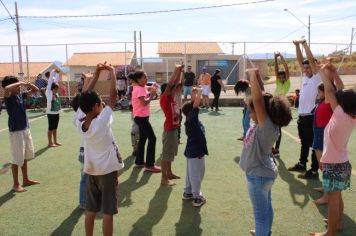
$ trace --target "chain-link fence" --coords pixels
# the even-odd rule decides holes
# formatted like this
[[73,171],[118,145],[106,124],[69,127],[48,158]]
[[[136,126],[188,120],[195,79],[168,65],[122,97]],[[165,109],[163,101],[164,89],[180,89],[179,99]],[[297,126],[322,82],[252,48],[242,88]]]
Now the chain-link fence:
[[[274,68],[273,53],[278,50],[286,59],[292,77],[300,77],[301,71],[295,60],[295,48],[292,42],[145,42],[141,43],[125,42],[108,42],[104,43],[84,43],[40,45],[22,45],[23,63],[23,78],[35,82],[36,76],[40,73],[44,74],[55,66],[61,69],[61,84],[60,95],[69,98],[74,96],[78,91],[77,86],[80,81],[81,73],[94,73],[96,63],[107,61],[113,65],[125,75],[139,68],[143,69],[150,80],[160,83],[167,81],[174,69],[175,64],[183,63],[192,67],[192,71],[198,76],[202,72],[202,67],[206,67],[209,73],[213,74],[216,69],[220,69],[224,83],[232,85],[244,75],[243,71],[250,67],[258,67],[266,81],[274,77]],[[329,55],[335,56],[334,61],[339,68],[339,73],[343,75],[356,75],[356,55],[349,56],[350,52],[350,45],[339,43],[312,43],[310,47],[317,58]],[[6,75],[18,75],[19,71],[18,58],[18,47],[14,45],[0,45],[0,80]],[[107,95],[108,84],[103,77],[98,85],[97,90],[103,95]],[[0,98],[4,91],[0,88]]]

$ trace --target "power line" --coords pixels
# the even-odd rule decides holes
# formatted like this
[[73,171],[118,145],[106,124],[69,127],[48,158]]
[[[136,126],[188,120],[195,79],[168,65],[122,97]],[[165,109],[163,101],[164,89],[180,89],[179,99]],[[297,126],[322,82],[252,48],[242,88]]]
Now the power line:
[[[282,37],[278,39],[273,41],[274,42],[278,42],[286,38],[296,32],[305,27],[303,26],[301,26],[295,30],[292,31]],[[248,50],[250,51],[254,51],[258,49],[264,48],[272,44],[273,43],[267,43],[267,44],[251,49]]]
[[43,21],[40,19],[29,19],[31,18],[27,19],[41,24],[52,25],[58,26],[60,28],[66,28],[77,29],[81,29],[89,31],[100,32],[133,32],[135,31],[123,30],[116,30],[110,29],[112,30],[107,29],[91,27],[90,26],[80,25],[65,23],[54,21],[49,21],[47,20]]
[[342,20],[348,18],[355,17],[356,15],[356,14],[351,15],[345,16],[343,17],[330,19],[322,21],[314,22],[311,23],[313,24],[319,24],[329,22],[337,21]]
[[10,19],[12,19],[15,24],[16,24],[16,23],[13,16],[11,14],[4,3],[2,2],[4,1],[0,0],[1,3],[10,17]]
[[225,4],[201,7],[186,8],[176,9],[162,10],[150,11],[136,12],[120,13],[104,14],[82,15],[75,15],[67,16],[69,15],[48,16],[20,16],[18,17],[25,18],[80,18],[101,17],[119,16],[136,15],[150,14],[165,13],[176,12],[189,11],[202,10],[216,8],[228,7],[246,5],[256,4],[275,1],[277,0],[261,0],[259,1],[254,1],[242,3]]

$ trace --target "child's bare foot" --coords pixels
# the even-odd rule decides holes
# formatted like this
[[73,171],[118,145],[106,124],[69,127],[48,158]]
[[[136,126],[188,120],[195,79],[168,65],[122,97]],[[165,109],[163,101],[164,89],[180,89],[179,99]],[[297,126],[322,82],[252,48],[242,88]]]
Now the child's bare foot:
[[324,195],[320,198],[314,201],[315,204],[318,205],[323,205],[328,203],[328,196],[326,194],[322,194]]
[[174,174],[172,174],[168,176],[168,179],[181,179],[181,177]]
[[250,230],[249,233],[253,236],[255,236],[255,230]]
[[167,179],[168,180],[163,180],[162,178],[161,185],[164,186],[175,186],[176,184],[174,182]]
[[49,148],[54,147],[56,147],[56,144],[52,143],[49,143],[48,146]]
[[23,192],[28,191],[20,185],[14,185],[12,189],[13,191],[18,192]]
[[327,236],[326,232],[319,233],[315,232],[311,232],[310,235],[311,236]]
[[40,182],[32,180],[26,179],[28,180],[24,180],[23,183],[22,187],[23,186],[24,187],[33,185],[40,184]]
[[61,146],[62,144],[58,142],[53,143],[57,146]]

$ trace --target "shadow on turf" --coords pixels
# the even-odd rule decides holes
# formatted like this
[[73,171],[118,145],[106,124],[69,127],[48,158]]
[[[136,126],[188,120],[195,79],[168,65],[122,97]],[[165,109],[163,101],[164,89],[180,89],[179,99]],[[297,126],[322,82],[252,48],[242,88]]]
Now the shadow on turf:
[[[310,198],[315,199],[316,199],[318,195],[313,189],[313,188],[320,187],[321,184],[319,180],[307,180],[305,185],[302,181],[299,181],[293,173],[287,170],[285,164],[282,159],[279,158],[275,160],[279,161],[278,162],[278,173],[281,179],[287,183],[289,184],[289,190],[293,203],[301,208],[303,208],[307,205],[310,200]],[[303,196],[303,201],[297,201],[297,195],[302,196]]]
[[41,155],[49,149],[49,148],[50,147],[46,146],[40,149],[35,152],[35,157],[37,157]]
[[[125,181],[120,183],[120,179],[119,181],[118,192],[119,190],[118,199],[118,207],[128,207],[133,204],[132,203],[131,197],[131,193],[141,187],[147,184],[150,178],[152,173],[151,172],[147,172],[145,171],[140,179],[138,180],[139,175],[142,170],[142,168],[132,168],[130,175]],[[125,171],[130,169],[134,162],[135,158],[134,156],[129,156],[124,160],[125,166],[122,172],[120,172],[120,175]]]
[[4,195],[0,197],[0,207],[5,203],[10,200],[17,195],[15,193],[13,190],[11,190],[5,194]]
[[50,235],[53,236],[72,235],[72,232],[77,223],[83,214],[85,212],[82,210],[78,208],[80,207],[76,207],[72,212]]
[[7,172],[11,167],[11,163],[5,163],[1,169],[0,170],[0,175],[7,173]]
[[224,113],[220,113],[219,111],[210,111],[208,114],[208,115],[213,116],[219,116],[226,115]]
[[133,225],[133,229],[131,231],[129,235],[132,236],[143,235],[147,236],[151,236],[153,235],[152,230],[154,226],[158,224],[163,217],[168,207],[168,200],[170,195],[172,191],[172,187],[160,186],[155,193],[154,197],[151,199],[147,213],[143,216],[138,219]]
[[183,201],[181,213],[179,220],[180,221],[175,224],[176,230],[176,234],[174,235],[192,235],[196,236],[198,235],[202,235],[203,229],[200,228],[201,220],[200,212],[200,208],[196,208],[192,206],[192,202],[190,201]]

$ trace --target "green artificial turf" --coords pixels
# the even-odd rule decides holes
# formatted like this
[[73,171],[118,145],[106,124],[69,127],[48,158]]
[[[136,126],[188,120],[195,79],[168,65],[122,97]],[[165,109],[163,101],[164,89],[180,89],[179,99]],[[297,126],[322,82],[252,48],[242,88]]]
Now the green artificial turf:
[[[113,130],[121,152],[125,158],[125,168],[119,178],[119,213],[114,218],[114,235],[242,235],[249,235],[248,231],[254,227],[252,208],[248,196],[245,176],[237,164],[241,150],[241,142],[235,140],[242,135],[242,108],[224,108],[220,113],[201,111],[200,118],[206,128],[209,154],[206,158],[206,170],[201,189],[208,201],[201,209],[194,209],[190,201],[182,201],[181,197],[183,192],[186,160],[183,154],[186,137],[183,131],[183,145],[179,145],[179,153],[173,165],[173,171],[183,177],[174,187],[160,187],[160,174],[152,174],[133,168],[134,158],[130,156],[132,149],[130,141],[131,117],[129,112],[115,111]],[[47,149],[47,120],[45,116],[30,123],[37,158],[29,163],[29,177],[41,181],[40,185],[28,187],[26,193],[14,193],[10,191],[12,183],[11,170],[6,171],[6,164],[10,161],[8,131],[3,129],[7,127],[7,114],[3,111],[0,120],[0,168],[6,173],[0,174],[0,235],[84,235],[84,214],[78,208],[78,194],[80,175],[80,166],[78,159],[80,139],[72,123],[73,112],[62,112],[60,116],[59,140],[63,143],[62,147]],[[312,201],[321,195],[311,189],[320,186],[320,181],[313,180],[309,181],[298,179],[296,174],[285,170],[298,161],[300,145],[284,134],[281,145],[281,157],[278,161],[279,175],[272,189],[274,212],[273,235],[309,235],[309,231],[321,231],[326,228],[322,220],[327,216],[327,206],[316,207]],[[343,194],[345,204],[344,225],[344,232],[338,235],[356,235],[356,207],[355,176],[352,176],[352,190],[347,190]],[[151,122],[157,136],[156,159],[159,159],[161,148],[161,136],[164,118],[163,113],[155,103],[152,109]],[[356,168],[356,135],[354,131],[349,143],[350,161]],[[102,235],[101,217],[99,214],[95,223],[94,235]],[[285,130],[297,137],[296,119]],[[33,119],[43,114],[29,111],[29,117]]]

